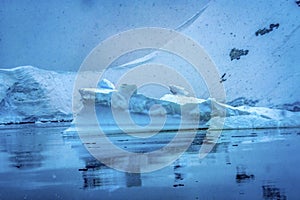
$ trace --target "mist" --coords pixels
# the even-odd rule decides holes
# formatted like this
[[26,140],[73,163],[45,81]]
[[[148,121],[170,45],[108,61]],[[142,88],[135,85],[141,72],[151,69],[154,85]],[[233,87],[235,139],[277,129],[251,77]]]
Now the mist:
[[188,1],[173,1],[169,0],[163,1],[155,0],[149,1],[145,0],[141,1],[121,1],[123,0],[111,1],[79,0],[69,1],[51,0],[53,1],[15,0],[8,1],[4,0],[0,4],[0,68],[12,68],[24,65],[31,65],[39,68],[60,71],[77,71],[80,65],[89,52],[102,41],[111,36],[120,32],[134,28],[143,27],[161,27],[174,29],[199,11],[208,0],[200,2],[196,0]]

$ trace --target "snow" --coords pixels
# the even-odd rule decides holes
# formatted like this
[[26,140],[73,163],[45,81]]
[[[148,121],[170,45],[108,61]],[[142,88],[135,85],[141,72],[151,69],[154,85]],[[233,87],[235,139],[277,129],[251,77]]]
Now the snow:
[[[287,102],[293,103],[299,100],[300,96],[300,88],[297,86],[299,81],[299,72],[298,67],[300,63],[300,58],[297,54],[300,50],[300,39],[298,36],[300,33],[300,16],[299,7],[292,1],[279,0],[277,1],[265,1],[261,0],[254,3],[250,3],[246,1],[235,1],[220,0],[216,1],[211,1],[204,12],[184,33],[186,34],[201,44],[209,54],[216,64],[221,74],[226,72],[227,74],[224,84],[228,101],[241,97],[259,101],[257,106],[269,107]],[[245,49],[249,50],[248,55],[242,57],[238,60],[231,61],[229,55],[231,48]],[[262,36],[255,36],[256,31],[268,26],[272,24],[280,23],[279,28]]]
[[72,94],[75,73],[59,73],[51,71],[43,70],[29,66],[23,66],[8,70],[2,69],[0,71],[0,78],[1,82],[0,89],[0,123],[2,124],[24,122],[51,121],[72,120],[72,103],[70,98]]
[[[259,128],[274,127],[300,127],[300,112],[293,112],[285,110],[262,107],[257,107],[243,106],[235,107],[219,102],[212,98],[204,99],[178,94],[167,94],[159,98],[155,98],[149,97],[144,94],[139,93],[136,86],[124,84],[116,88],[109,80],[105,79],[98,84],[101,88],[81,88],[79,91],[83,102],[82,111],[94,103],[106,108],[100,114],[102,118],[107,118],[107,111],[112,107],[136,115],[138,120],[145,124],[149,123],[149,114],[158,119],[164,119],[166,114],[172,123],[168,128],[179,122],[181,116],[187,116],[191,123],[199,119],[203,122],[202,128],[209,128],[213,129],[219,125],[225,119],[225,129]],[[75,78],[75,73],[70,73],[66,72],[62,73],[38,69],[31,66],[25,66],[7,70],[0,70],[0,78],[1,82],[0,89],[0,124],[35,122],[38,123],[56,121],[69,121],[73,119],[72,104],[73,86]],[[111,124],[111,119],[105,119],[107,124]],[[174,88],[180,88],[182,91],[186,91],[179,86],[171,86]],[[90,73],[86,72],[86,78],[88,78]]]
[[170,87],[169,85],[170,91],[172,94],[179,95],[180,95],[186,96],[190,93],[187,91],[182,87],[174,85],[170,85]]
[[[94,106],[94,104],[90,104],[90,100],[94,101],[97,105],[101,105],[105,107],[111,107],[118,108],[125,112],[126,112],[128,108],[130,113],[134,113],[139,115],[139,121],[143,121],[144,124],[147,117],[148,119],[149,111],[153,106],[157,106],[155,111],[150,117],[163,120],[163,116],[166,115],[171,116],[175,122],[181,116],[187,116],[190,121],[198,120],[199,118],[204,123],[198,127],[211,129],[211,130],[223,128],[224,129],[240,129],[292,127],[300,127],[300,112],[292,112],[285,110],[273,109],[262,107],[252,107],[246,106],[234,107],[218,102],[214,99],[200,99],[193,97],[189,97],[180,95],[168,94],[159,99],[151,98],[139,93],[134,93],[129,99],[126,93],[114,90],[83,88],[80,92],[82,96],[84,106],[82,112],[87,116],[91,115],[85,113],[91,105]],[[115,123],[109,121],[111,117],[102,116],[108,121],[104,122],[112,124]],[[121,88],[131,88],[136,89],[136,87],[129,85],[121,86]],[[132,90],[127,90],[128,93],[132,94]],[[162,112],[162,107],[166,111]],[[222,125],[225,120],[224,128]]]
[[201,103],[205,101],[206,100],[196,98],[194,97],[189,97],[177,95],[167,94],[165,95],[159,99],[172,102],[182,105],[183,105],[187,103]]
[[[300,17],[299,6],[293,1],[280,0],[276,1],[269,1],[259,0],[252,3],[245,1],[237,1],[220,0],[216,1],[210,1],[204,11],[188,26],[182,30],[182,33],[199,43],[209,55],[215,63],[221,77],[226,72],[223,83],[226,91],[227,103],[240,98],[245,98],[249,102],[254,102],[256,106],[271,107],[280,107],[279,105],[287,104],[292,105],[300,100],[300,88],[298,84],[300,80],[300,74],[298,68],[300,64],[300,58],[298,55],[300,51]],[[209,96],[205,83],[188,64],[181,60],[171,56],[167,57],[164,52],[158,51],[139,59],[128,63],[128,68],[143,63],[161,63],[173,67],[181,74],[187,78],[192,86],[197,86],[194,89],[198,97],[206,100]],[[241,56],[239,60],[231,60],[229,54],[233,48],[248,51],[247,55]],[[268,33],[256,36],[255,34],[259,29],[268,28],[272,24],[279,23],[279,27]],[[290,110],[296,110],[294,105]]]
[[100,81],[98,85],[99,88],[114,89],[115,89],[115,87],[113,83],[106,79],[104,79]]
[[[236,108],[241,111],[248,112],[248,115],[235,115],[227,116],[225,120],[224,129],[245,129],[266,128],[279,128],[296,127],[300,127],[300,112],[293,112],[285,110],[273,109],[262,107],[257,107],[241,106]],[[224,119],[218,117],[214,117],[206,124],[212,129],[216,128],[214,127],[219,127],[220,123],[223,123]]]
[[[159,117],[165,115],[174,116],[187,115],[191,118],[199,118],[207,122],[206,126],[221,123],[224,109],[226,113],[225,126],[229,128],[280,127],[292,127],[299,126],[299,112],[289,112],[299,110],[300,89],[299,85],[300,75],[298,68],[300,63],[300,39],[299,35],[300,27],[300,16],[299,7],[292,1],[279,0],[275,1],[267,1],[259,0],[254,3],[243,1],[218,0],[209,2],[207,6],[203,8],[187,21],[178,30],[200,44],[214,61],[225,89],[227,101],[236,107],[221,103],[210,97],[205,81],[185,60],[169,55],[165,52],[157,51],[136,60],[131,60],[127,63],[109,68],[103,80],[99,82],[98,88],[81,88],[79,92],[83,100],[91,99],[106,107],[112,106],[124,110],[128,109],[127,102],[130,98],[129,111],[136,114],[148,115],[150,108],[152,114]],[[49,121],[72,120],[72,102],[73,88],[76,72],[65,72],[61,73],[44,70],[29,66],[22,66],[17,68],[0,70],[0,124],[24,122],[40,122]],[[169,85],[171,93],[154,90],[139,93],[139,88],[129,85],[116,88],[113,83],[117,83],[119,78],[133,67],[149,63],[157,63],[173,67],[179,74],[185,77],[193,87],[197,97],[188,96],[189,90],[179,85]],[[230,54],[233,48],[248,53],[237,59],[231,59]],[[256,31],[269,27],[272,24],[278,24],[278,27],[263,35],[255,35]],[[94,72],[86,72],[83,78],[88,79]]]

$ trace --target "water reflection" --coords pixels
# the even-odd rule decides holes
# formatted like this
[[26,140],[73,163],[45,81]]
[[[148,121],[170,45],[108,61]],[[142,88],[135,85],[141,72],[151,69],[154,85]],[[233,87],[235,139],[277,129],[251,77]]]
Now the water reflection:
[[45,156],[42,155],[43,147],[42,143],[45,143],[44,139],[45,139],[43,135],[39,134],[39,131],[35,129],[29,130],[21,130],[17,129],[13,131],[9,130],[2,131],[1,135],[2,134],[6,135],[6,137],[2,137],[0,145],[5,148],[5,150],[9,155],[10,166],[20,169],[33,169],[41,167]]
[[[299,150],[300,144],[299,129],[240,131],[224,131],[210,154],[203,159],[199,159],[199,151],[204,141],[206,132],[200,130],[186,153],[170,165],[150,173],[131,173],[121,172],[108,167],[91,156],[75,133],[67,135],[63,133],[64,127],[52,128],[54,127],[40,128],[33,125],[16,129],[2,129],[0,140],[0,187],[4,189],[0,190],[0,198],[10,197],[12,193],[6,191],[14,191],[19,194],[27,194],[28,189],[32,191],[53,190],[63,196],[62,188],[68,188],[72,190],[75,197],[88,194],[95,193],[112,197],[117,194],[125,196],[133,193],[142,199],[146,192],[153,194],[153,198],[166,197],[176,197],[177,189],[183,197],[188,199],[217,198],[228,197],[232,199],[249,198],[281,199],[298,197],[299,193],[296,189],[300,181],[300,158],[294,154]],[[139,144],[115,135],[115,140],[121,145],[125,144],[130,149],[139,149]],[[117,158],[123,164],[131,160]],[[148,144],[140,148],[146,148]],[[155,140],[150,142],[155,144]],[[159,145],[164,144],[160,141]],[[160,192],[151,192],[160,190]]]
[[180,187],[184,186],[183,179],[184,181],[184,175],[185,177],[183,170],[181,169],[185,169],[184,168],[183,164],[180,163],[178,159],[174,164],[173,167],[174,178],[174,182],[173,187]]
[[103,164],[97,160],[91,157],[90,158],[86,157],[85,159],[84,157],[85,163],[85,167],[83,168],[77,169],[82,172],[83,185],[83,189],[94,189],[96,188],[113,190],[122,187],[135,187],[142,186],[141,174],[139,173],[125,173],[119,172],[108,167]]
[[286,200],[287,198],[287,196],[285,194],[284,190],[283,190],[279,188],[274,185],[270,184],[267,184],[262,186],[263,194],[263,198],[267,200],[274,200],[272,199],[281,200]]
[[248,174],[246,171],[246,167],[242,165],[238,166],[237,167],[236,182],[239,183],[247,183],[247,182],[252,180],[256,177],[252,174]]
[[126,186],[129,187],[137,187],[142,186],[142,182],[141,175],[140,173],[125,173],[126,177]]

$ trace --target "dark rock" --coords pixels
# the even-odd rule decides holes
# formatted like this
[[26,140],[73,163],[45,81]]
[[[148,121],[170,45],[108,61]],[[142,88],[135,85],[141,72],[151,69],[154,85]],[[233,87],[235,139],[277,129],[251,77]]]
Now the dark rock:
[[292,103],[288,103],[274,106],[274,108],[285,110],[286,110],[294,112],[299,112],[300,110],[300,101],[299,101]]
[[248,99],[244,97],[240,97],[230,102],[228,102],[228,104],[235,107],[247,105],[252,107],[256,105],[259,101],[258,100],[254,100]]
[[174,165],[174,170],[179,168],[182,167],[178,164],[176,165]]
[[220,79],[220,83],[221,83],[227,80],[226,77],[225,79],[226,74],[225,72]]
[[256,36],[263,35],[268,33],[274,30],[274,28],[278,29],[279,27],[279,23],[273,24],[273,23],[269,25],[269,28],[265,28],[257,30],[255,33]]
[[239,60],[241,56],[244,56],[248,54],[249,52],[249,50],[246,50],[233,48],[230,53],[229,55],[231,59],[231,61],[235,59]]
[[274,28],[278,29],[279,27],[279,23],[275,23],[277,24],[270,24],[269,28],[270,26],[270,29],[274,30],[272,29]]
[[224,78],[226,75],[226,73],[224,73],[221,78]]

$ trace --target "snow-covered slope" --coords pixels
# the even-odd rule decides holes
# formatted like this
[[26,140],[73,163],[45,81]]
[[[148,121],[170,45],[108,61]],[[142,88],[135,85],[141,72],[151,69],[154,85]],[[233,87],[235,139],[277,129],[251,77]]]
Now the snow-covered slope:
[[0,124],[24,122],[49,121],[72,120],[72,102],[71,100],[75,73],[59,73],[43,70],[29,66],[24,66],[6,70],[0,70]]
[[[258,105],[265,106],[271,106],[288,102],[292,103],[300,100],[300,87],[299,89],[300,74],[299,70],[300,60],[299,54],[300,50],[300,7],[292,0],[288,1],[284,0],[271,1],[257,0],[255,2],[243,1],[237,1],[220,0],[213,1],[199,18],[185,33],[195,39],[207,50],[219,69],[221,74],[226,73],[226,77],[227,81],[224,82],[228,99],[230,101],[240,97],[246,97],[253,100],[258,100]],[[250,52],[238,60],[231,60],[229,54],[233,48],[248,50]],[[272,24],[278,24],[279,28],[273,28],[272,31],[265,34],[256,36],[256,32],[264,28],[269,29]]]
[[[182,31],[182,32],[203,46],[217,66],[220,76],[224,75],[223,82],[226,91],[227,101],[235,105],[241,101],[259,106],[288,108],[282,104],[290,104],[289,110],[293,110],[297,105],[299,108],[300,92],[300,73],[299,69],[300,63],[300,7],[296,4],[294,0],[283,0],[269,1],[261,0],[251,1],[219,0],[212,0],[202,14],[188,27]],[[171,57],[166,57],[164,53],[158,52],[148,57],[148,62],[162,63],[173,67],[190,80],[200,98],[208,98],[208,92],[204,92],[206,88],[204,81],[199,81],[199,77],[194,75],[194,71],[188,68],[187,64]],[[127,67],[136,66],[138,62],[145,63],[145,58],[130,63]]]

